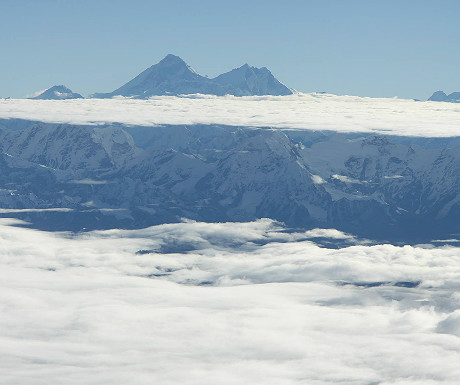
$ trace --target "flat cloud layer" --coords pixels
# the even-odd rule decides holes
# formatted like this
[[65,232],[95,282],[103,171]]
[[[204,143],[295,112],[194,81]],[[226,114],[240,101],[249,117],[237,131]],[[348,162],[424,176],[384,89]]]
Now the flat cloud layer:
[[448,137],[459,136],[460,106],[454,103],[428,102],[419,102],[410,100],[383,98],[367,98],[352,96],[341,96],[326,94],[297,94],[286,96],[251,96],[245,97],[198,95],[185,97],[167,96],[154,97],[148,100],[118,99],[33,100],[19,99],[0,100],[0,118],[15,118],[48,122],[82,124],[100,124],[113,122],[146,126],[166,124],[221,124],[239,126],[319,130],[329,130],[341,132],[364,132],[408,136],[431,137]]
[[331,237],[338,240],[355,239],[334,229],[318,229],[303,233],[289,233],[280,225],[265,218],[256,222],[211,224],[191,222],[156,226],[140,230],[107,230],[75,235],[64,233],[48,233],[10,225],[21,223],[17,220],[0,219],[0,308],[0,383],[5,384],[276,384],[458,384],[460,378],[459,295],[460,261],[459,247],[420,247],[364,244],[357,241],[353,246],[336,249],[320,247],[312,241],[317,237]]

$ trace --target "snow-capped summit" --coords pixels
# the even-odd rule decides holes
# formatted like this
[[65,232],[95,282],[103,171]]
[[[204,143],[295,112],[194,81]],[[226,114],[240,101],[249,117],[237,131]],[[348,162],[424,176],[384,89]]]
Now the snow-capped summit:
[[454,92],[448,95],[445,92],[441,91],[437,91],[432,94],[432,96],[427,100],[430,101],[436,101],[447,102],[460,103],[460,92]]
[[127,97],[142,98],[147,98],[154,95],[173,95],[198,93],[224,95],[222,87],[212,82],[207,78],[200,75],[179,57],[171,54],[169,54],[158,63],[148,68],[133,79],[111,93],[93,95],[93,97],[100,98],[108,98],[119,95]]
[[57,85],[47,89],[39,94],[29,99],[38,99],[57,100],[72,99],[76,99],[83,98],[83,96],[77,93],[71,92],[73,91],[63,85]]
[[121,87],[110,93],[103,93],[93,94],[94,98],[110,98],[114,96],[122,96],[136,98],[147,98],[154,95],[174,95],[199,93],[203,94],[222,95],[229,94],[238,96],[249,95],[284,95],[293,94],[290,90],[276,79],[268,69],[251,67],[246,64],[239,68],[212,79],[200,75],[178,56],[169,54],[158,63],[150,67]]
[[231,94],[239,96],[248,95],[289,95],[293,93],[290,89],[276,79],[266,67],[259,68],[250,66],[247,64],[228,72],[220,75],[213,79],[216,82],[231,90]]

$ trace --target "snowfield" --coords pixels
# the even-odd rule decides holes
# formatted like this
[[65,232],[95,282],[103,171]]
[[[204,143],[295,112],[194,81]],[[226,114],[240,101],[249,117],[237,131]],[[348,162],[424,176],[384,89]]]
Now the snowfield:
[[[411,246],[371,245],[336,230],[318,229],[290,234],[278,223],[265,219],[247,223],[201,223],[191,221],[130,231],[122,230],[97,231],[84,234],[50,233],[13,226],[21,222],[3,218],[0,222],[0,308],[0,383],[28,385],[63,384],[162,384],[201,385],[253,384],[291,385],[298,384],[397,385],[458,384],[460,377],[459,360],[460,326],[458,283],[460,279],[459,247],[425,245]],[[328,238],[350,243],[336,250],[319,245],[320,239]]]
[[400,99],[359,97],[355,96],[340,96],[328,94],[299,94],[284,96],[249,96],[245,97],[201,95],[152,97],[148,100],[139,100],[122,98],[116,99],[33,100],[19,99],[0,100],[0,119],[9,119],[13,118],[58,123],[87,124],[102,124],[116,122],[124,124],[149,126],[167,124],[221,124],[225,125],[316,130],[330,130],[340,132],[363,132],[404,136],[433,137],[446,137],[459,136],[460,118],[460,105],[451,103],[417,101]]

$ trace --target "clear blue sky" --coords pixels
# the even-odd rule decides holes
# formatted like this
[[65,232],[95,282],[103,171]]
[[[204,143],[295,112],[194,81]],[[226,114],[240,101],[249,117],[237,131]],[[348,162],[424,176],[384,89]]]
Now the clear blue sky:
[[339,94],[413,98],[425,99],[438,89],[452,92],[460,89],[460,0],[244,0],[221,1],[133,0],[0,0],[0,96],[21,97],[56,84],[64,84],[81,94],[112,91],[169,53],[180,56],[201,74],[213,76],[244,64],[267,67],[285,84],[302,92],[323,91]]

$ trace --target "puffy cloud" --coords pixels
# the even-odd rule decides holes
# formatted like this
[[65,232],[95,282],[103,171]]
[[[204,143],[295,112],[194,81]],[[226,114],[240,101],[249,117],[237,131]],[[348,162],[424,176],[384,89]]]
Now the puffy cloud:
[[315,229],[305,233],[288,232],[282,225],[267,219],[246,223],[203,223],[188,221],[136,230],[108,230],[80,234],[50,233],[14,226],[19,220],[0,219],[0,308],[0,364],[3,384],[42,384],[56,383],[77,384],[325,384],[457,384],[460,373],[459,368],[458,308],[459,248],[448,246],[430,248],[387,245],[357,245],[335,249],[324,248],[311,241],[317,237],[347,236],[332,229]]
[[332,178],[336,179],[342,182],[349,183],[356,183],[360,184],[363,183],[367,183],[364,181],[362,181],[345,176],[336,174],[332,175]]
[[335,239],[353,239],[354,237],[341,231],[334,229],[321,229],[317,228],[315,229],[309,230],[305,232],[305,237],[310,238],[317,238],[321,237]]
[[321,177],[322,176],[317,175],[311,175],[311,176],[313,183],[318,184],[323,184],[327,182]]
[[166,124],[219,124],[254,127],[266,127],[313,130],[329,130],[341,132],[365,132],[406,136],[447,137],[458,136],[458,120],[460,108],[456,103],[418,102],[410,100],[383,98],[367,98],[352,96],[341,96],[326,94],[296,94],[287,96],[251,96],[245,97],[201,95],[194,95],[185,97],[169,96],[153,97],[149,100],[115,99],[34,100],[14,99],[0,101],[0,118],[8,119],[15,118],[48,122],[82,124],[100,124],[114,122],[133,125],[152,126]]
[[440,321],[436,329],[438,333],[443,333],[456,335],[456,336],[460,337],[460,310],[458,310],[450,314],[444,319]]

